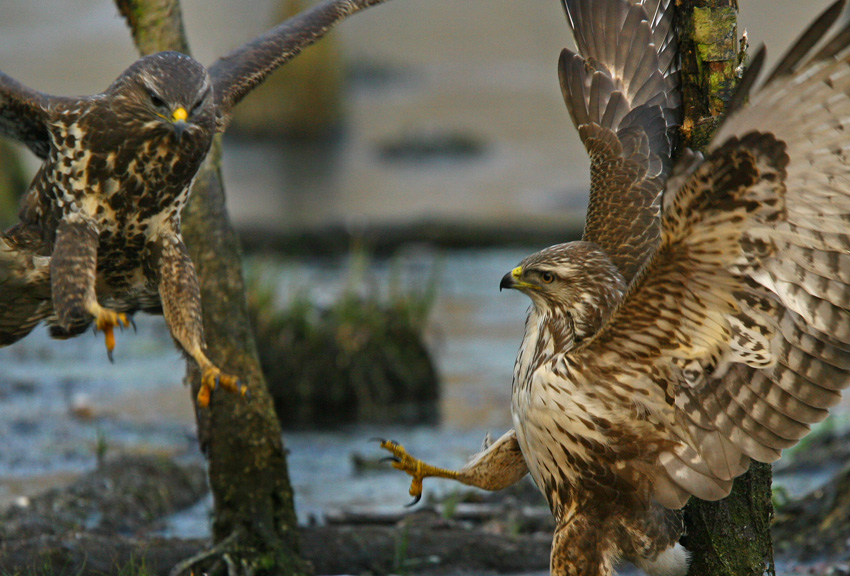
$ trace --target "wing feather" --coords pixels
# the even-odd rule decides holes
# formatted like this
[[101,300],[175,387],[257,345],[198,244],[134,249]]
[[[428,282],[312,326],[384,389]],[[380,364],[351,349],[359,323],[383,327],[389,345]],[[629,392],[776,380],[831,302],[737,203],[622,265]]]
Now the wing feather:
[[[793,420],[795,426],[801,422],[815,423],[820,422],[828,416],[828,410],[811,406],[792,395],[773,382],[768,375],[758,370],[753,376],[747,386],[740,389],[738,400],[740,404],[746,405],[760,401],[764,401],[779,413]],[[747,401],[746,394],[755,394],[759,400],[753,399]]]
[[[850,23],[824,42],[823,38],[844,2],[836,4],[806,33],[815,36],[799,41],[746,107],[723,125],[706,158],[690,157],[675,171],[663,206],[661,243],[607,324],[594,337],[566,356],[571,377],[580,382],[604,368],[612,399],[627,397],[640,405],[650,419],[667,421],[666,429],[677,446],[660,452],[656,465],[667,474],[667,482],[658,482],[659,499],[670,499],[670,483],[691,494],[710,499],[725,496],[730,479],[746,470],[749,457],[770,463],[809,432],[810,425],[824,419],[850,383],[850,189],[850,165],[844,133],[850,117]],[[643,394],[628,394],[628,390],[644,390]]]
[[0,72],[0,134],[21,142],[27,146],[39,157],[45,158],[49,152],[50,142],[47,127],[48,115],[47,111],[50,101],[50,97],[27,87],[4,73]]
[[20,224],[0,234],[0,346],[6,346],[28,335],[36,325],[52,313],[49,267],[49,258],[39,253],[41,238],[39,231],[33,227]]
[[229,122],[232,108],[276,69],[296,56],[306,47],[320,39],[336,25],[356,12],[381,3],[386,0],[325,0],[314,7],[291,18],[269,31],[235,49],[215,62],[209,69],[218,111],[218,129],[222,132]]
[[562,0],[579,52],[563,50],[559,64],[559,75],[566,105],[591,158],[591,192],[583,239],[598,244],[611,258],[628,281],[633,277],[658,240],[659,197],[671,165],[674,128],[678,126],[681,106],[676,55],[676,39],[672,26],[673,7],[671,0]]
[[731,441],[733,445],[740,449],[744,455],[762,462],[772,462],[778,460],[781,455],[781,450],[772,447],[762,441],[748,431],[746,426],[741,422],[741,417],[746,414],[737,414],[733,411],[726,412],[731,402],[729,395],[724,391],[710,390],[701,395],[700,402],[711,416],[714,425],[718,431]]

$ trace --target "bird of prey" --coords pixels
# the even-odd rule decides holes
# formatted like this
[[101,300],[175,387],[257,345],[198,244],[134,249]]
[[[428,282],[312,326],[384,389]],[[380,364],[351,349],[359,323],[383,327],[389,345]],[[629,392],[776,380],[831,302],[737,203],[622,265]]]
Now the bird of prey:
[[194,179],[211,146],[214,134],[225,130],[233,107],[266,77],[346,17],[384,0],[327,0],[227,54],[207,69],[189,56],[174,52],[156,53],[136,61],[102,93],[85,97],[57,97],[35,91],[0,72],[0,134],[26,144],[43,162],[22,201],[19,223],[0,235],[0,347],[24,338],[39,322],[46,321],[54,338],[67,338],[83,332],[92,324],[104,333],[110,361],[115,343],[113,328],[128,326],[132,312],[163,313],[176,344],[197,362],[203,376],[197,404],[207,406],[215,385],[244,394],[247,388],[233,376],[222,372],[205,354],[199,285],[180,232],[180,216]]
[[627,558],[650,575],[685,575],[689,556],[677,542],[683,528],[678,511],[692,495],[709,501],[725,497],[752,460],[771,463],[825,417],[850,382],[850,164],[846,134],[850,121],[850,23],[839,18],[846,0],[839,0],[814,22],[742,108],[764,58],[763,48],[754,58],[728,116],[704,155],[684,151],[668,173],[670,144],[665,135],[678,116],[669,14],[672,0],[563,0],[580,55],[565,50],[560,61],[561,83],[568,108],[591,157],[591,205],[584,240],[550,247],[528,257],[503,277],[500,287],[519,290],[531,298],[524,336],[515,365],[511,405],[514,428],[455,472],[419,462],[395,442],[383,441],[394,466],[414,476],[410,494],[419,497],[425,476],[445,477],[490,490],[506,487],[529,473],[546,498],[556,521],[550,564],[553,576],[609,576],[616,558]]

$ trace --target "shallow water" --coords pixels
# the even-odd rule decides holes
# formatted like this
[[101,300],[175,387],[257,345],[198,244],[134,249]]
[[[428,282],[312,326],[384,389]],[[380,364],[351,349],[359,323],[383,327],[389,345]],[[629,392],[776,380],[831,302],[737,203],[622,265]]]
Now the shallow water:
[[[188,391],[181,385],[183,362],[175,350],[161,318],[138,315],[136,334],[129,330],[118,334],[114,365],[107,362],[102,337],[86,334],[68,341],[51,341],[43,328],[11,347],[0,349],[0,435],[5,439],[0,454],[0,503],[10,501],[94,466],[98,443],[105,444],[108,452],[153,452],[200,460],[194,438],[194,420]],[[395,438],[438,463],[456,467],[479,447],[486,431],[498,435],[509,427],[509,392],[513,360],[521,335],[526,303],[514,293],[499,293],[497,286],[502,271],[512,268],[524,251],[500,250],[463,252],[442,256],[419,250],[405,258],[402,264],[376,261],[369,275],[371,288],[386,292],[389,274],[401,274],[401,283],[412,285],[438,265],[443,272],[428,334],[444,384],[441,402],[443,417],[441,426],[413,429],[361,426],[333,432],[302,432],[285,434],[291,452],[290,464],[302,521],[328,507],[399,505],[407,502],[405,479],[395,474],[373,474],[354,478],[350,460],[351,453],[378,456],[380,451],[368,439],[377,436]],[[265,272],[279,279],[281,301],[314,285],[313,298],[319,302],[329,301],[350,283],[347,257],[314,263],[286,262],[268,266],[278,272]]]

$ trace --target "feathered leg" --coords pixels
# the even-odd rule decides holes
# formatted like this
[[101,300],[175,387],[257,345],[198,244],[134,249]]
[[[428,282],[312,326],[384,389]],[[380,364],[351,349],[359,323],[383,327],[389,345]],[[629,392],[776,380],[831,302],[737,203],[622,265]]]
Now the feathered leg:
[[[600,539],[600,535],[605,534],[595,526],[591,525],[591,521],[586,515],[571,515],[559,523],[554,534],[550,560],[550,576],[612,576],[615,552],[609,544]],[[602,519],[593,519],[594,524],[602,521]]]
[[464,467],[456,471],[431,466],[409,455],[402,446],[392,441],[382,440],[380,446],[392,453],[391,459],[395,468],[404,471],[413,477],[409,492],[414,498],[414,503],[418,502],[422,494],[422,480],[427,477],[441,477],[455,480],[467,485],[491,491],[500,490],[516,483],[529,472],[517,441],[515,431],[512,430],[506,433],[495,442],[484,447],[482,451],[473,456]]
[[209,360],[204,352],[205,347],[200,292],[199,286],[193,265],[183,242],[177,235],[168,235],[159,238],[152,250],[154,257],[154,265],[159,275],[159,291],[162,303],[164,317],[174,339],[184,351],[196,361],[202,373],[201,386],[197,397],[198,405],[202,407],[208,406],[212,390],[220,383],[226,390],[244,395],[247,391],[247,387],[239,382],[238,378],[224,373]]
[[653,501],[644,512],[631,517],[628,511],[620,515],[620,537],[619,546],[623,555],[650,576],[684,576],[688,573],[690,553],[677,542],[685,529],[681,510],[671,510]]
[[104,332],[108,356],[111,362],[115,345],[114,328],[130,326],[127,315],[102,307],[97,300],[96,287],[98,232],[95,223],[79,214],[71,214],[60,222],[56,232],[56,238],[50,264],[50,271],[53,306],[61,329],[66,332],[74,332],[76,327],[89,324],[90,317],[94,318],[96,329]]

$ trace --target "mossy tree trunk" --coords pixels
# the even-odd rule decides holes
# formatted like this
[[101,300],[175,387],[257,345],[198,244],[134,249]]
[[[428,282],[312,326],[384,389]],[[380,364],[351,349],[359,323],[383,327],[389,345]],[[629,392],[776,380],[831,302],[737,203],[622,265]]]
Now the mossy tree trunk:
[[[225,209],[221,170],[221,140],[218,136],[207,160],[199,173],[182,220],[183,235],[197,272],[201,288],[205,334],[210,358],[227,373],[238,374],[250,389],[250,399],[221,392],[215,393],[209,409],[198,411],[199,443],[208,461],[209,480],[214,499],[213,548],[176,567],[174,574],[304,574],[309,566],[300,559],[296,519],[281,432],[260,368],[246,307],[239,246]],[[135,42],[143,55],[167,49],[189,53],[178,0],[114,0],[131,27]],[[191,382],[193,399],[200,385],[200,374],[193,362],[188,362],[187,379]]]
[[[773,554],[770,526],[773,513],[771,495],[771,469],[769,465],[753,462],[748,473],[736,479],[731,496],[718,502],[707,502],[692,498],[685,510],[687,536],[682,540],[693,555],[689,574],[695,576],[760,576],[774,573]],[[682,84],[685,107],[685,118],[683,123],[684,145],[703,151],[720,122],[733,95],[738,78],[737,73],[744,49],[739,52],[737,37],[737,0],[677,0],[682,68]]]

